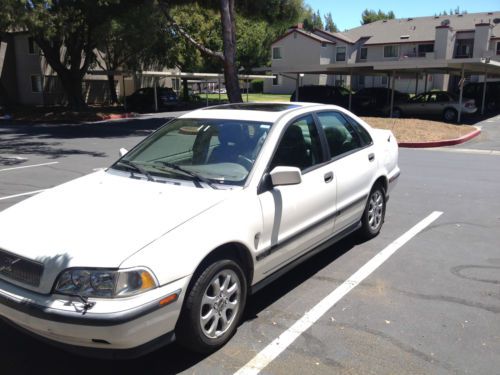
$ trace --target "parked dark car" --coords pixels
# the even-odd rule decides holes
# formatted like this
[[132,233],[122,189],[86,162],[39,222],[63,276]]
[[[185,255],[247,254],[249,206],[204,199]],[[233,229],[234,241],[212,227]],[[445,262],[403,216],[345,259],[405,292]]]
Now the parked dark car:
[[[127,110],[138,111],[155,111],[154,88],[148,87],[137,90],[131,95],[126,97],[126,102]],[[171,109],[178,101],[177,95],[172,88],[160,87],[157,90],[157,101],[159,110]]]
[[[487,82],[486,90],[485,105],[485,110],[488,112],[496,112],[500,111],[500,80],[495,82]],[[463,96],[465,98],[474,99],[477,106],[480,110],[482,108],[482,104],[484,83],[480,82],[472,82],[464,85]]]
[[[343,87],[339,86],[310,85],[299,87],[299,102],[310,102],[328,104],[333,104],[341,106],[347,109],[349,101],[349,90]],[[296,95],[294,91],[289,101],[295,101]]]
[[[358,90],[353,96],[352,101],[352,109],[357,113],[387,114],[385,112],[390,105],[391,97],[391,89],[380,87],[373,87],[371,88],[366,88]],[[410,95],[394,90],[394,102],[395,104],[408,101]]]

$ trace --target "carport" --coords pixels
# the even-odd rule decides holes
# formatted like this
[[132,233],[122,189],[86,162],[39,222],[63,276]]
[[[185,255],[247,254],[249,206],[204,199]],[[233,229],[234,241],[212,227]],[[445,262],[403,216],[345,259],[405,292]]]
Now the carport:
[[[484,77],[482,104],[480,113],[484,115],[485,105],[487,78],[500,77],[500,62],[489,58],[464,58],[462,59],[406,59],[395,61],[367,62],[352,64],[347,63],[337,64],[339,63],[297,67],[295,70],[279,71],[274,72],[296,81],[296,96],[298,101],[299,95],[299,80],[301,75],[308,74],[338,74],[350,76],[355,75],[368,75],[373,76],[380,75],[384,75],[389,77],[388,83],[392,91],[390,102],[390,115],[392,118],[393,113],[394,101],[395,78],[398,74],[413,75],[423,75],[427,77],[430,74],[446,74],[460,76],[459,89],[459,101],[460,105],[457,122],[461,122],[461,106],[463,98],[463,88],[466,75],[479,75]],[[352,93],[349,96],[349,109],[351,109],[352,99]],[[416,91],[418,88],[418,79],[416,79]],[[427,85],[427,78],[424,83]]]
[[[182,81],[182,96],[184,100],[189,100],[189,92],[188,85],[189,81],[200,82],[202,83],[217,82],[219,98],[219,103],[221,99],[220,85],[224,82],[224,74],[220,73],[201,73],[183,72],[161,71],[142,71],[138,72],[134,71],[111,71],[97,70],[95,71],[90,71],[89,74],[96,75],[107,75],[112,74],[116,76],[121,76],[123,89],[124,105],[126,109],[125,77],[136,77],[140,76],[153,77],[154,81],[153,87],[154,91],[154,102],[155,111],[158,112],[158,104],[157,95],[158,83],[160,79],[168,78],[179,79]],[[249,81],[256,79],[273,79],[276,77],[272,75],[257,75],[239,74],[237,78],[245,84],[247,100],[248,102],[249,86]],[[206,102],[208,107],[208,92],[206,95]]]

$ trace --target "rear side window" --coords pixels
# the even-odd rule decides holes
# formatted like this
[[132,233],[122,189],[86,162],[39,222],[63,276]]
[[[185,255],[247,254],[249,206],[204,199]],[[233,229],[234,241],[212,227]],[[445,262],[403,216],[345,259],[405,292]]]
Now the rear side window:
[[373,141],[370,135],[366,129],[352,118],[346,115],[344,115],[344,116],[353,127],[356,131],[360,137],[362,142],[362,146],[372,145]]
[[330,153],[331,158],[334,158],[340,155],[352,152],[353,151],[362,147],[361,140],[351,124],[338,112],[321,112],[317,114],[320,124],[324,131]]

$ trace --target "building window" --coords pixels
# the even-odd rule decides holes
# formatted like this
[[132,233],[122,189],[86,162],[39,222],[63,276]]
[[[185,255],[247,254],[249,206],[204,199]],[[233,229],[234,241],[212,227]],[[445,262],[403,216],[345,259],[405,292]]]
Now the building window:
[[474,39],[464,39],[460,40],[457,40],[455,52],[455,58],[472,58],[473,56],[474,43]]
[[368,50],[367,47],[361,47],[360,52],[360,60],[366,60],[367,58],[367,54]]
[[337,47],[336,50],[336,61],[345,61],[346,59],[346,47]]
[[384,46],[384,58],[391,58],[398,57],[399,53],[399,46],[395,45],[386,45],[388,46]]
[[426,53],[430,53],[434,52],[434,44],[420,44],[422,45],[418,45],[418,56],[421,57],[425,57],[426,55]]
[[364,86],[365,84],[365,77],[364,75],[360,75],[359,77],[358,75],[358,82],[359,86]]
[[497,42],[496,49],[496,55],[500,55],[500,42]]
[[41,93],[43,88],[42,81],[42,76],[40,75],[31,75],[31,84],[32,92],[35,93]]
[[281,47],[273,47],[272,53],[273,59],[282,59],[282,54]]
[[273,86],[280,86],[282,83],[282,76],[279,74],[275,74],[273,80]]
[[326,48],[327,47],[327,43],[323,42],[322,41],[321,46],[322,48]]

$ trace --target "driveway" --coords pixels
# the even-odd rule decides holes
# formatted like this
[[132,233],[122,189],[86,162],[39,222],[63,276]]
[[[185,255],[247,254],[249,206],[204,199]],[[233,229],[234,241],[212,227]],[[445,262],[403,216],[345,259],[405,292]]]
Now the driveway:
[[479,136],[464,144],[456,146],[455,147],[459,148],[463,148],[479,150],[487,150],[500,151],[500,114],[499,114],[476,124],[475,125],[481,128],[481,133]]

